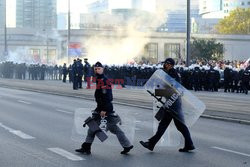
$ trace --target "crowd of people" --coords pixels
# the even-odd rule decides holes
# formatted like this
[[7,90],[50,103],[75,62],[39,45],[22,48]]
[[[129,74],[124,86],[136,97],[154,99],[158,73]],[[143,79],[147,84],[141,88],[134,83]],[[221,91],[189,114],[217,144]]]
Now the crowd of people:
[[[193,64],[186,68],[183,62],[177,64],[175,67],[181,78],[181,84],[189,90],[200,91],[218,91],[218,89],[224,89],[225,92],[248,93],[250,86],[249,84],[250,80],[250,65],[243,62],[235,61],[232,62],[228,61],[217,61],[219,62],[211,61],[207,62],[203,61],[193,61]],[[86,81],[92,81],[94,75],[93,66],[89,63],[87,59],[82,60],[78,58],[74,60],[74,62],[68,66],[64,62],[64,66],[58,65],[50,66],[42,64],[32,64],[28,65],[24,63],[4,62],[0,63],[0,77],[7,78],[37,80],[61,80],[65,83],[68,77],[69,83],[73,83],[73,89],[81,89],[83,81],[87,82],[87,88],[90,88],[90,83]],[[104,71],[109,78],[120,81],[113,84],[121,84],[124,88],[126,85],[133,86],[143,86],[153,73],[158,69],[162,68],[161,62],[158,64],[149,65],[143,64],[128,64],[120,66],[116,65],[108,65],[104,66]]]

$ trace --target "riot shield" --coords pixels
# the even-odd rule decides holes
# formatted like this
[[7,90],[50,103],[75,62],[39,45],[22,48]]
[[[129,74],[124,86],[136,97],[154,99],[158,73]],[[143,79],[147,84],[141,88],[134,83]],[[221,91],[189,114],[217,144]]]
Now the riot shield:
[[[108,145],[120,145],[118,140],[115,134],[111,133],[108,129],[108,125],[106,124],[113,124],[115,123],[125,134],[131,143],[133,143],[134,139],[135,129],[135,118],[126,113],[127,111],[120,110],[115,113],[114,115],[106,117],[102,119],[92,120],[92,113],[90,108],[79,108],[75,110],[74,118],[74,122],[72,130],[72,134],[71,139],[78,142],[84,142],[86,137],[88,133],[88,129],[94,127],[94,129],[97,133],[96,132],[96,137],[94,141],[94,143],[102,143],[102,142]],[[117,115],[119,116],[119,120],[122,120],[120,121],[113,121],[111,120],[116,120]],[[107,137],[106,139],[104,134],[106,133]],[[115,117],[115,119],[114,119],[110,117]],[[102,133],[99,133],[101,129]],[[97,125],[98,127],[95,126]]]
[[[160,108],[164,108],[164,112],[168,112],[174,117],[183,123],[188,127],[191,127],[198,119],[205,109],[205,104],[201,101],[174,79],[168,75],[165,71],[160,69],[155,72],[147,82],[144,87],[155,99],[153,105],[154,114],[159,117],[162,114],[159,114]],[[164,135],[161,140],[159,144],[166,145],[170,146],[177,145],[181,142],[180,140],[181,138],[180,134],[176,129],[172,121]],[[159,122],[155,120],[154,133],[157,129],[158,123]]]

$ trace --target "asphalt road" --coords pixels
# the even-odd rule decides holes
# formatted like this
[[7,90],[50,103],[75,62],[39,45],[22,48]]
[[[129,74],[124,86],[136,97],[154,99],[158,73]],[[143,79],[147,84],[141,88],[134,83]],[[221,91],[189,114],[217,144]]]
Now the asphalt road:
[[[211,92],[203,91],[197,92],[191,91],[194,95],[201,99],[206,105],[206,109],[203,116],[215,117],[224,119],[233,120],[237,122],[242,122],[250,124],[250,94],[246,95],[241,93],[224,93],[223,90],[219,90],[219,92]],[[85,99],[93,99],[94,90],[90,89],[82,89],[74,91],[72,89],[72,84],[66,83],[62,83],[62,81],[47,80],[43,81],[37,80],[28,80],[6,79],[0,79],[0,87],[4,87],[8,88],[28,90],[53,94],[66,96],[73,97],[77,97]],[[137,106],[146,109],[152,109],[152,97],[141,87],[131,87],[127,86],[126,88],[122,89],[118,86],[116,84],[113,90],[114,99],[114,103],[119,104],[125,104],[131,106]]]
[[122,111],[126,114],[134,116],[137,119],[135,139],[133,143],[135,147],[128,156],[120,155],[121,145],[113,146],[97,143],[93,145],[91,156],[81,155],[73,151],[80,146],[81,142],[72,140],[72,130],[74,119],[74,113],[77,108],[95,108],[95,102],[87,100],[76,98],[52,95],[4,88],[0,88],[0,166],[7,167],[23,166],[27,167],[50,166],[65,167],[80,166],[103,167],[116,166],[123,167],[127,166],[138,167],[164,167],[168,166],[201,167],[225,167],[245,167],[250,166],[250,140],[249,125],[221,121],[209,119],[200,118],[196,124],[190,129],[195,145],[197,149],[192,153],[178,153],[178,147],[156,147],[153,153],[138,145],[140,140],[145,140],[152,135],[152,122],[153,120],[152,111],[145,109],[114,104],[115,108],[118,113]]

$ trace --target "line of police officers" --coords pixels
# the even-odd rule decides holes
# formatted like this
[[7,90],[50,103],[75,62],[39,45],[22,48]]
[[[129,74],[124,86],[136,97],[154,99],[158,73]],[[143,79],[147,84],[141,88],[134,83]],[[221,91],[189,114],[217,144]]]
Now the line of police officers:
[[[180,74],[181,78],[181,84],[185,87],[190,90],[201,91],[201,90],[210,91],[218,91],[219,88],[224,88],[224,92],[239,92],[247,94],[250,87],[249,85],[250,77],[250,68],[249,66],[245,69],[238,70],[226,65],[224,70],[222,70],[211,66],[207,66],[191,65],[189,68],[181,66],[176,66],[176,71]],[[87,59],[84,59],[84,65],[81,59],[76,59],[68,68],[66,64],[62,66],[49,66],[45,65],[33,64],[28,66],[24,63],[20,64],[15,64],[12,62],[6,62],[0,63],[0,77],[8,78],[25,79],[40,80],[49,79],[62,80],[66,82],[67,75],[69,78],[69,82],[73,84],[73,88],[74,90],[82,88],[82,79],[84,76],[84,81],[87,82],[87,88],[90,88],[90,81],[93,74],[93,67],[88,63]],[[145,66],[132,65],[116,66],[104,66],[104,70],[108,77],[114,79],[121,79],[123,86],[127,85],[136,86],[143,86],[143,85],[157,69],[163,67],[157,65],[149,66],[145,65]]]

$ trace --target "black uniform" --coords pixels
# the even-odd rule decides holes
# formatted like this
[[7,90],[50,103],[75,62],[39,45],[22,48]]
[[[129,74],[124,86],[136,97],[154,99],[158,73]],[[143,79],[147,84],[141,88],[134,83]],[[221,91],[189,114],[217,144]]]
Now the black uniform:
[[78,77],[77,75],[78,88],[82,88],[82,84],[83,70],[83,65],[80,59],[78,60],[76,66],[77,64],[77,69]]
[[[133,147],[128,139],[125,135],[123,131],[121,130],[117,124],[120,120],[119,117],[114,114],[112,100],[113,102],[112,90],[112,86],[105,75],[103,74],[97,74],[96,83],[95,99],[97,103],[97,106],[95,110],[98,114],[95,117],[96,123],[97,121],[99,125],[101,119],[100,114],[102,111],[106,112],[107,128],[110,132],[116,135],[120,144],[121,144],[124,149],[121,153],[121,154],[125,154],[129,152]],[[76,150],[78,152],[90,154],[91,152],[91,146],[94,140],[95,136],[95,132],[94,132],[89,129],[88,132],[87,136],[84,143],[83,143],[81,148]],[[99,67],[103,67],[101,63],[97,62],[95,66]]]
[[109,83],[107,77],[103,74],[101,75],[97,75],[97,81],[95,95],[95,99],[97,103],[97,108],[95,109],[97,112],[106,111],[108,115],[113,113],[113,107],[112,103],[113,99],[111,85],[111,83]]
[[87,60],[84,61],[85,63],[83,71],[84,69],[84,81],[87,82],[87,88],[90,88],[91,72],[91,66],[87,61]]
[[[181,100],[179,97],[170,107],[170,111],[165,111],[163,117],[160,122],[157,130],[156,134],[148,140],[148,142],[139,141],[145,148],[147,148],[152,151],[154,148],[156,144],[160,139],[166,130],[172,120],[174,120],[175,125],[177,129],[177,130],[181,132],[185,139],[185,144],[184,148],[179,150],[179,151],[184,152],[195,149],[194,148],[193,143],[191,138],[190,133],[187,127],[184,123],[184,118],[181,109]],[[178,73],[177,72],[174,68],[172,68],[167,71],[164,71],[178,82],[180,82],[180,78]],[[165,63],[169,64],[174,65],[174,60],[170,58],[169,58],[165,60]],[[165,110],[162,108],[161,108],[161,109]],[[173,112],[174,110],[174,114]]]
[[65,63],[64,64],[62,69],[63,79],[64,84],[66,82],[66,78],[68,73],[68,70]]
[[230,91],[232,84],[231,85],[232,81],[232,70],[227,67],[226,67],[224,71],[224,92]]
[[249,85],[250,79],[250,67],[249,67],[245,69],[242,75],[242,80],[241,78],[242,82],[242,85],[243,93],[248,94]]
[[78,74],[79,76],[77,68],[77,63],[75,59],[74,62],[72,66],[72,73],[73,85],[73,89],[76,90],[78,89]]

